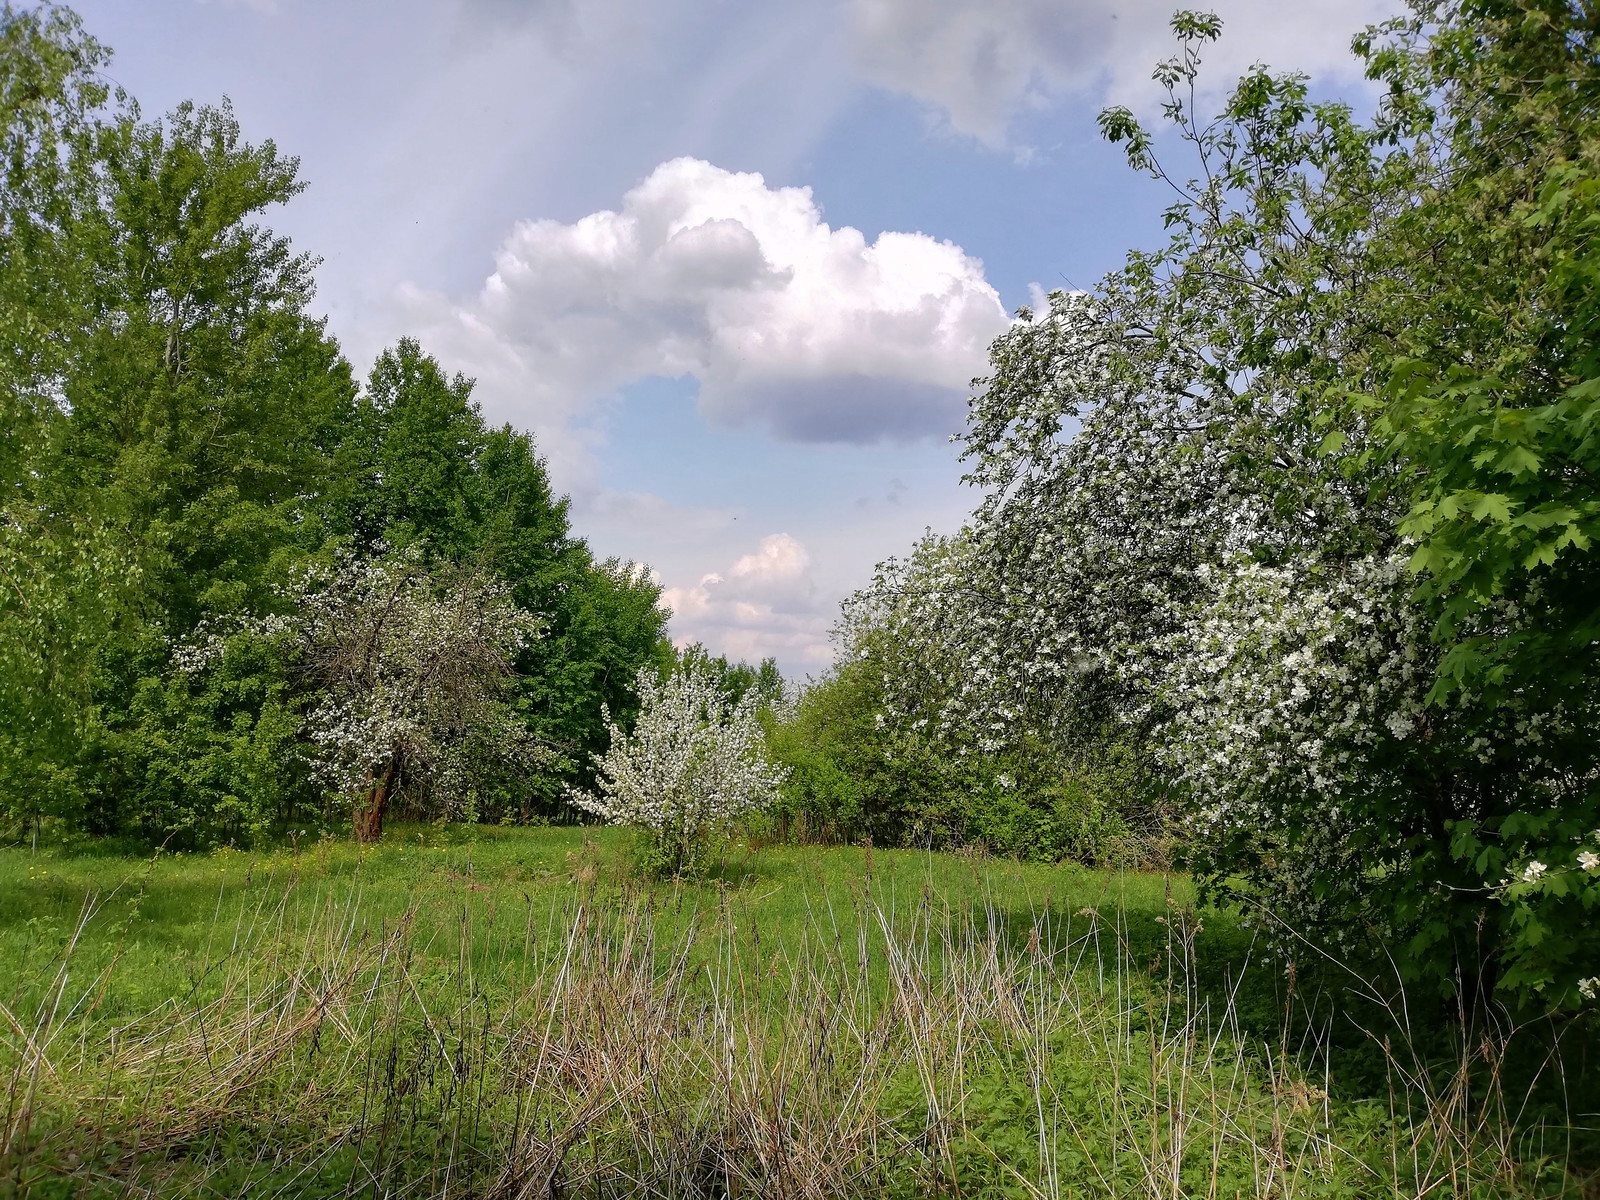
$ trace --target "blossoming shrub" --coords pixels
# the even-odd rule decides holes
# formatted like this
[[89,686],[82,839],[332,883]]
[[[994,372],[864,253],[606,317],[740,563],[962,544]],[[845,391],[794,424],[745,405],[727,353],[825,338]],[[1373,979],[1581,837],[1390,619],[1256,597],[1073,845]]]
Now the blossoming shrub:
[[596,792],[572,792],[574,803],[610,823],[632,826],[645,834],[647,867],[668,876],[703,870],[718,837],[736,820],[774,804],[786,772],[767,758],[764,732],[755,714],[759,696],[752,690],[731,703],[717,675],[700,660],[692,660],[663,680],[648,668],[641,669],[636,679],[641,708],[631,735],[605,714],[611,740],[607,752],[596,756]]

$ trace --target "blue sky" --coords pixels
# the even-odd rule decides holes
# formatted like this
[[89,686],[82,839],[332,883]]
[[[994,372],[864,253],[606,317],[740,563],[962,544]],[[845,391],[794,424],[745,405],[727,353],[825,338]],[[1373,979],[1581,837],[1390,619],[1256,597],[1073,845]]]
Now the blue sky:
[[[1156,244],[1166,195],[1097,138],[1094,116],[1108,102],[1155,114],[1151,67],[1171,49],[1168,0],[80,0],[87,27],[117,51],[111,73],[153,117],[183,100],[231,99],[247,135],[299,156],[309,189],[271,220],[302,249],[321,256],[318,302],[360,374],[384,345],[413,334],[450,369],[474,375],[486,415],[536,432],[558,486],[572,495],[574,526],[600,551],[650,563],[666,586],[675,636],[750,659],[773,653],[793,675],[821,670],[838,601],[927,527],[952,530],[971,506],[948,436],[959,429],[968,379],[982,371],[986,344],[1039,288],[1088,287],[1132,247]],[[1215,0],[1226,31],[1207,59],[1216,91],[1256,60],[1312,74],[1321,93],[1371,101],[1346,46],[1357,29],[1394,11],[1392,0]]]

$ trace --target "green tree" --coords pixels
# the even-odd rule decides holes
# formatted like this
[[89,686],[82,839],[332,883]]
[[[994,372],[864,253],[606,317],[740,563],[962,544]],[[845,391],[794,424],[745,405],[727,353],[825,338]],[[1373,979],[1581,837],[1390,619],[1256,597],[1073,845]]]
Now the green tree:
[[470,556],[478,550],[483,519],[476,476],[477,459],[486,437],[478,406],[471,399],[472,381],[459,374],[450,379],[414,339],[405,338],[381,354],[373,366],[364,393],[341,433],[337,467],[323,497],[334,531],[371,550],[380,541],[400,547],[420,540],[431,554],[452,560]]
[[1477,762],[1461,773],[1443,819],[1451,842],[1446,878],[1494,894],[1495,929],[1504,946],[1502,985],[1558,1003],[1573,1003],[1599,973],[1600,801],[1593,733],[1600,682],[1600,265],[1600,20],[1590,7],[1547,0],[1467,0],[1420,13],[1374,53],[1374,66],[1439,99],[1431,137],[1448,169],[1443,181],[1381,230],[1373,251],[1395,265],[1408,286],[1394,307],[1397,337],[1372,404],[1382,453],[1407,469],[1409,511],[1401,523],[1442,658],[1431,698],[1436,713],[1476,705],[1486,713],[1476,734],[1499,755],[1516,754],[1540,767],[1537,787],[1508,787],[1502,762]]
[[506,426],[488,428],[472,395],[473,381],[459,374],[451,377],[413,339],[404,339],[378,358],[363,395],[339,433],[335,470],[320,504],[328,532],[365,548],[415,545],[432,560],[477,565],[504,579],[517,606],[544,619],[546,635],[522,651],[515,662],[518,703],[530,731],[561,753],[542,762],[515,806],[548,817],[568,810],[563,795],[576,778],[586,782],[592,757],[607,746],[606,708],[626,725],[638,710],[632,684],[641,665],[656,663],[666,651],[659,587],[645,570],[616,561],[597,562],[585,543],[571,534],[567,498],[556,496],[532,437]]
[[255,147],[242,142],[231,109],[183,106],[164,122],[138,126],[125,150],[109,159],[111,240],[99,285],[101,312],[67,365],[63,390],[68,405],[50,470],[54,485],[71,493],[111,496],[159,574],[151,612],[176,633],[193,625],[203,611],[229,611],[264,603],[269,565],[276,551],[294,543],[306,496],[318,490],[328,468],[315,435],[352,396],[350,372],[321,322],[308,315],[314,261],[253,221],[264,210],[298,195],[297,160],[282,158],[270,141]]
[[61,430],[63,381],[72,355],[97,317],[95,267],[108,243],[106,162],[132,132],[132,111],[101,74],[110,52],[86,35],[72,13],[50,7],[19,12],[8,5],[0,10],[0,342],[0,820],[30,818],[69,806],[80,793],[77,752],[93,726],[90,699],[96,650],[141,582],[140,565],[114,509],[93,496],[70,496],[40,470]]
[[312,262],[256,223],[259,212],[297,193],[294,160],[242,142],[230,110],[182,107],[164,122],[144,123],[99,74],[109,57],[64,9],[0,13],[6,165],[0,234],[0,386],[5,408],[0,566],[9,581],[3,614],[6,806],[14,817],[51,812],[109,827],[122,823],[121,807],[150,812],[136,797],[179,731],[196,723],[173,707],[183,690],[169,675],[169,647],[206,617],[267,604],[272,579],[298,552],[304,504],[327,473],[321,432],[353,394],[347,370],[320,323],[308,316]]
[[[97,735],[85,741],[86,816],[96,828],[134,827],[150,835],[199,836],[204,808],[165,765],[177,743],[203,758],[238,756],[237,771],[248,773],[260,757],[258,733],[277,744],[279,719],[272,707],[233,707],[222,725],[210,719],[208,693],[172,672],[170,648],[210,618],[272,610],[275,583],[307,550],[303,530],[306,507],[329,472],[323,433],[354,397],[349,370],[321,321],[309,316],[313,261],[255,222],[261,212],[298,194],[297,161],[281,157],[272,143],[245,144],[230,109],[182,106],[165,121],[138,126],[107,163],[109,241],[99,263],[97,318],[68,359],[63,389],[67,403],[41,473],[61,496],[87,498],[117,515],[144,570],[127,619],[100,644],[95,684]],[[250,659],[264,674],[240,686],[264,703],[277,689],[271,656]],[[282,810],[270,789],[253,793],[266,810]]]

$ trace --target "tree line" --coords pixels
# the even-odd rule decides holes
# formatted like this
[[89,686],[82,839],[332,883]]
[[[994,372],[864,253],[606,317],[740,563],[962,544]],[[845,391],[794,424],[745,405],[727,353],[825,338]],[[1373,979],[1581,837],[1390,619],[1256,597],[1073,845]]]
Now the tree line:
[[323,320],[312,315],[315,261],[263,224],[263,213],[301,192],[297,161],[268,142],[246,143],[230,108],[185,106],[153,122],[103,74],[109,55],[65,8],[0,12],[0,404],[0,823],[190,844],[248,839],[364,807],[370,836],[393,799],[426,813],[549,819],[570,811],[563,795],[607,744],[606,711],[628,721],[639,667],[672,661],[658,586],[641,566],[597,557],[571,532],[568,511],[529,435],[484,421],[468,378],[448,374],[412,340],[400,340],[359,383]]

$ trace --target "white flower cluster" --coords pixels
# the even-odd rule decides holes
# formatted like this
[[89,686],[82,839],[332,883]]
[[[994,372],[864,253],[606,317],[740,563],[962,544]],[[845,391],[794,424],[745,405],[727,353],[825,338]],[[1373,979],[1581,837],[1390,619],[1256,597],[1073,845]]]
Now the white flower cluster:
[[[966,445],[983,498],[967,528],[953,538],[927,537],[908,558],[883,564],[872,587],[848,605],[841,631],[846,651],[881,664],[888,722],[996,750],[1030,734],[1064,744],[1122,729],[1147,748],[1191,816],[1195,845],[1222,876],[1249,861],[1252,880],[1301,923],[1344,920],[1371,870],[1401,865],[1414,838],[1440,845],[1450,819],[1472,820],[1494,796],[1524,795],[1543,805],[1583,784],[1558,777],[1540,752],[1561,716],[1502,700],[1508,728],[1491,728],[1479,697],[1458,691],[1444,707],[1427,703],[1440,663],[1395,530],[1403,513],[1384,500],[1383,464],[1359,457],[1358,434],[1333,447],[1297,407],[1296,393],[1263,374],[1223,375],[1170,331],[1139,324],[1102,299],[1056,294],[1046,315],[1027,314],[993,349],[994,374],[973,400]],[[1519,614],[1505,605],[1492,619],[1511,628]]]
[[[1522,642],[1532,611],[1503,598],[1463,617],[1418,598],[1403,530],[1426,463],[1396,456],[1380,415],[1404,324],[1381,316],[1390,298],[1412,294],[1406,268],[1382,236],[1449,160],[1427,136],[1391,141],[1399,108],[1365,129],[1341,106],[1309,103],[1300,80],[1255,74],[1216,122],[1202,123],[1191,104],[1203,33],[1180,30],[1185,49],[1156,73],[1170,97],[1164,114],[1194,156],[1188,175],[1156,160],[1156,139],[1123,107],[1102,114],[1102,128],[1136,167],[1175,189],[1165,248],[1134,253],[1091,294],[1052,294],[1046,313],[1027,311],[991,348],[989,378],[975,382],[963,454],[982,497],[968,525],[952,538],[927,537],[908,558],[883,564],[872,588],[845,611],[843,649],[881,670],[887,723],[986,750],[1133,744],[1193,817],[1192,864],[1209,892],[1242,884],[1298,925],[1409,927],[1423,971],[1442,966],[1456,933],[1484,921],[1492,874],[1516,863],[1501,896],[1532,888],[1556,903],[1577,884],[1571,831],[1600,797],[1591,741],[1600,703],[1497,668],[1487,652]],[[1539,925],[1498,913],[1493,937],[1528,954],[1521,978],[1537,988],[1568,966],[1538,960]]]
[[648,667],[641,670],[636,681],[642,708],[630,737],[606,714],[611,742],[605,755],[595,755],[598,794],[571,792],[576,804],[610,822],[648,829],[671,858],[674,869],[686,867],[716,829],[741,816],[775,802],[786,770],[770,761],[765,753],[765,738],[755,712],[756,698],[752,693],[731,706],[712,674],[700,664],[694,664],[660,682]]
[[1024,726],[1064,731],[1098,723],[1119,712],[1145,712],[1149,692],[1196,609],[1215,593],[1215,566],[1253,553],[1279,559],[1308,552],[1333,532],[1358,545],[1364,534],[1354,487],[1317,453],[1315,440],[1266,448],[1269,398],[1220,386],[1199,394],[1189,389],[1205,365],[1087,296],[1056,293],[1048,315],[1028,314],[994,346],[994,374],[972,402],[966,454],[978,461],[968,478],[985,493],[969,527],[954,539],[927,538],[908,559],[884,563],[873,586],[847,614],[844,642],[859,653],[882,630],[874,649],[905,648],[886,675],[893,719],[932,716],[945,734],[959,725],[994,749]]
[[1165,713],[1158,754],[1196,801],[1202,820],[1249,828],[1277,827],[1286,819],[1280,803],[1289,797],[1324,796],[1335,818],[1341,797],[1406,787],[1403,759],[1382,753],[1382,747],[1405,741],[1429,720],[1424,703],[1437,664],[1421,616],[1410,600],[1404,561],[1392,556],[1335,564],[1304,558],[1273,568],[1245,559],[1200,572],[1211,588],[1169,642],[1160,675],[1150,681],[1149,704]]
[[[1574,861],[1567,865],[1558,865],[1530,857],[1512,869],[1493,890],[1502,901],[1526,903],[1547,895],[1566,897],[1589,891],[1593,894],[1600,881],[1590,877],[1600,875],[1600,853],[1585,843],[1590,842],[1600,844],[1600,830],[1594,830],[1578,839]],[[1547,847],[1562,859],[1566,859],[1571,848],[1552,844]]]

